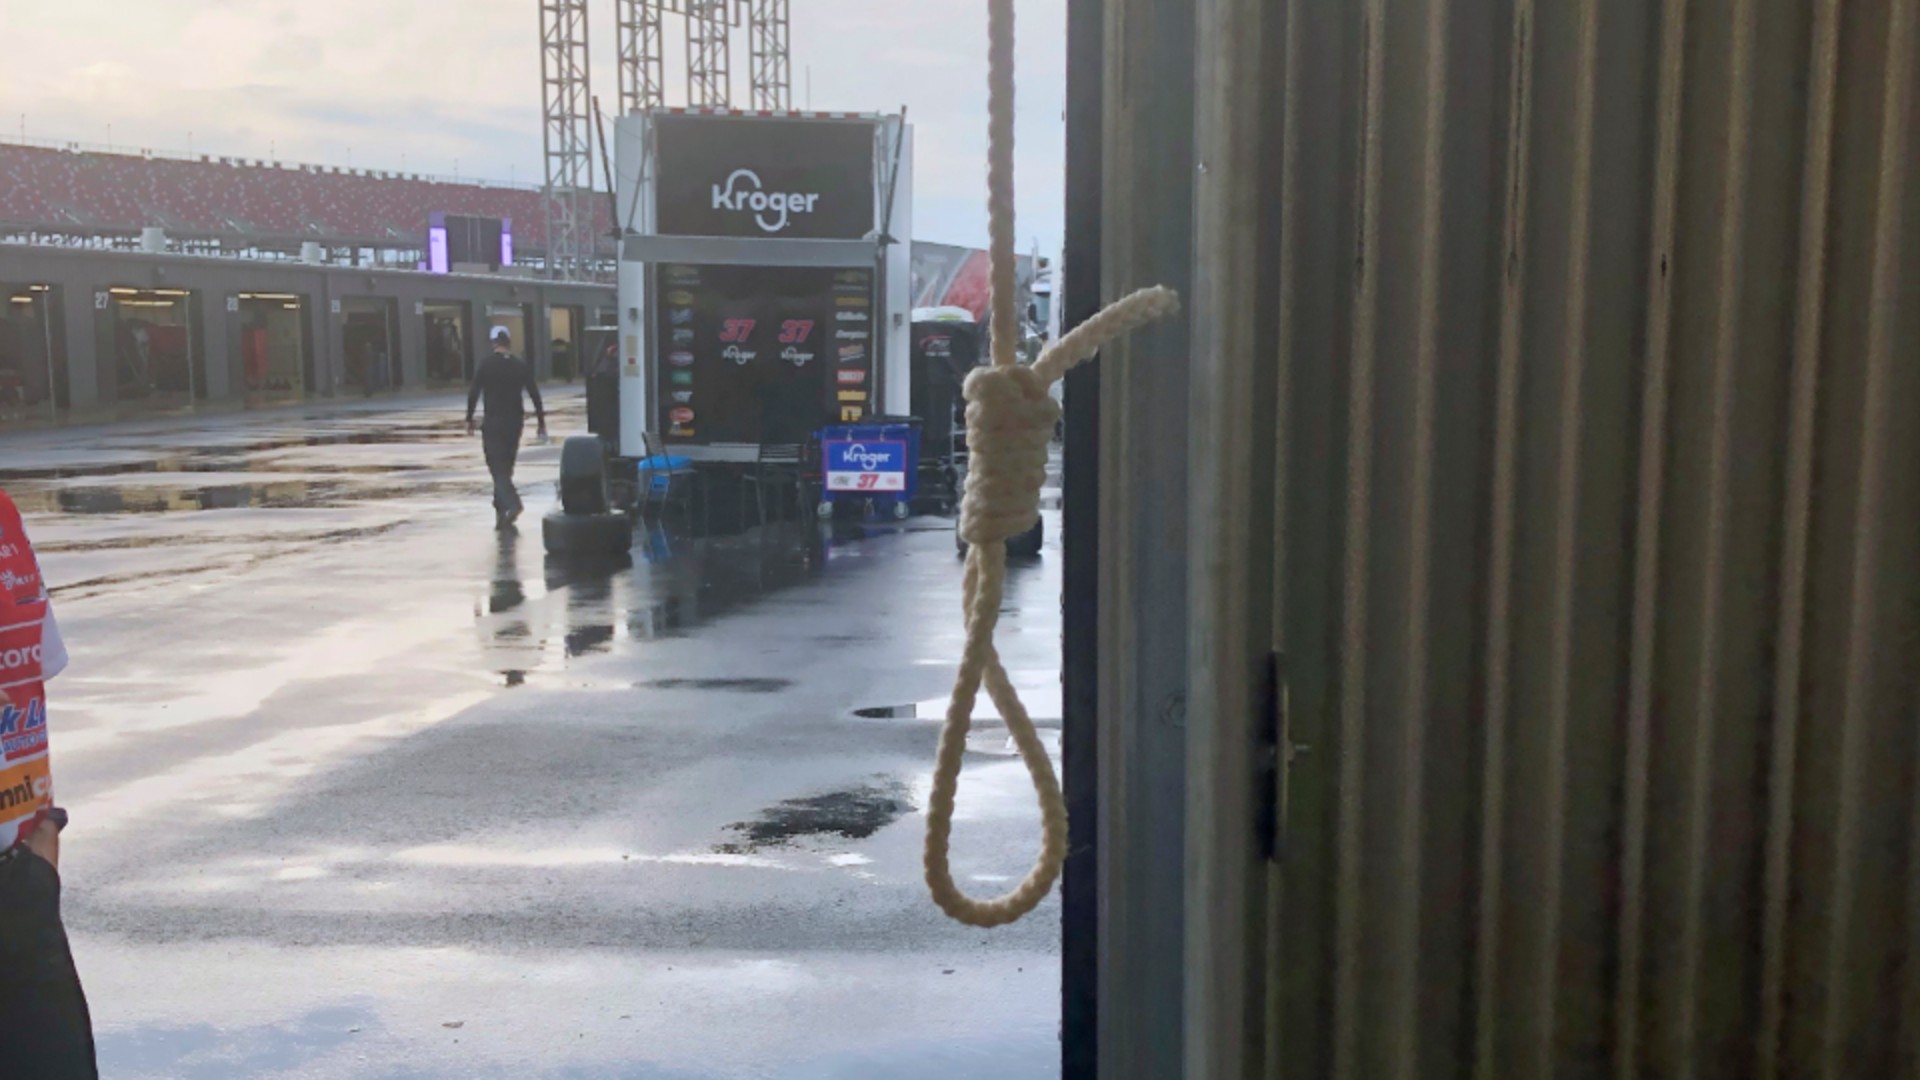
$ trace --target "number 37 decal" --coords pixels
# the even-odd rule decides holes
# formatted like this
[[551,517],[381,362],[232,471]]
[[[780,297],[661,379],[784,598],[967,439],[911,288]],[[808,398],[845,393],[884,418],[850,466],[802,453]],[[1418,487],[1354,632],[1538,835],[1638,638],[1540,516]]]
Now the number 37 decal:
[[[744,344],[748,342],[757,323],[756,319],[742,318],[728,318],[723,321],[719,339],[722,344]],[[784,320],[778,338],[779,344],[801,344],[807,342],[815,325],[814,320]]]

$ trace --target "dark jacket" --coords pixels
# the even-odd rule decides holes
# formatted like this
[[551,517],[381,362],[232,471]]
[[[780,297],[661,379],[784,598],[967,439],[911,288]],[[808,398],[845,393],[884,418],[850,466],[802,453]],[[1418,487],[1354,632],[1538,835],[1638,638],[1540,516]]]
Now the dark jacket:
[[466,417],[470,423],[474,418],[476,405],[484,399],[485,424],[489,427],[519,427],[524,424],[523,393],[531,399],[539,422],[544,425],[544,408],[541,395],[529,364],[510,353],[491,352],[481,360],[476,370],[469,394]]
[[60,879],[51,864],[20,846],[0,855],[0,962],[6,972],[0,986],[0,1075],[45,1080],[94,1080],[97,1076],[89,1012],[60,917]]

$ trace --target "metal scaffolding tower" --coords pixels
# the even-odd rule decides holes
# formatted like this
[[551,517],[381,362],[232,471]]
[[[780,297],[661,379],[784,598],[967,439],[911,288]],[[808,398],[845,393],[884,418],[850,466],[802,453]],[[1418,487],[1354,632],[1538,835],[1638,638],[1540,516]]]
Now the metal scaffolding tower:
[[765,110],[790,110],[792,106],[790,46],[789,0],[749,0],[748,29],[750,66],[751,108]]
[[547,242],[547,270],[549,277],[570,279],[588,276],[597,241],[593,228],[594,175],[590,102],[587,0],[541,0],[543,116]]
[[669,11],[677,11],[677,5],[668,0],[616,0],[619,53],[619,99],[621,114],[659,107],[664,104],[664,76],[663,15]]
[[686,13],[687,103],[689,107],[709,107],[722,108],[731,106],[731,41],[730,30],[737,22],[737,9],[730,0],[684,0]]

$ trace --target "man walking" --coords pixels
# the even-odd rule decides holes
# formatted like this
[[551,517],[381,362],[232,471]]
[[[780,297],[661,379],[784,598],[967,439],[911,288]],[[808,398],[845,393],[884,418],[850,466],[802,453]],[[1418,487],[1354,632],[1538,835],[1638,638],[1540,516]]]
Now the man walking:
[[[512,479],[524,426],[523,393],[531,398],[536,415],[538,436],[545,439],[547,431],[543,402],[530,366],[511,352],[511,334],[506,327],[495,327],[491,332],[492,352],[479,363],[470,389],[467,410],[468,433],[480,430],[486,462],[493,480],[497,530],[509,528],[522,512],[523,506]],[[484,420],[476,426],[475,408],[484,397]]]

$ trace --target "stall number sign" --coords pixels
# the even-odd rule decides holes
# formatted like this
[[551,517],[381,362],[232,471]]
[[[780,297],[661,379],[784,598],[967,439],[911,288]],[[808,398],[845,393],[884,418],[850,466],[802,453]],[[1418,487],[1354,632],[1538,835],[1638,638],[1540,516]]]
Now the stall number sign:
[[902,492],[906,487],[907,446],[903,441],[827,441],[823,444],[826,488],[831,491]]

